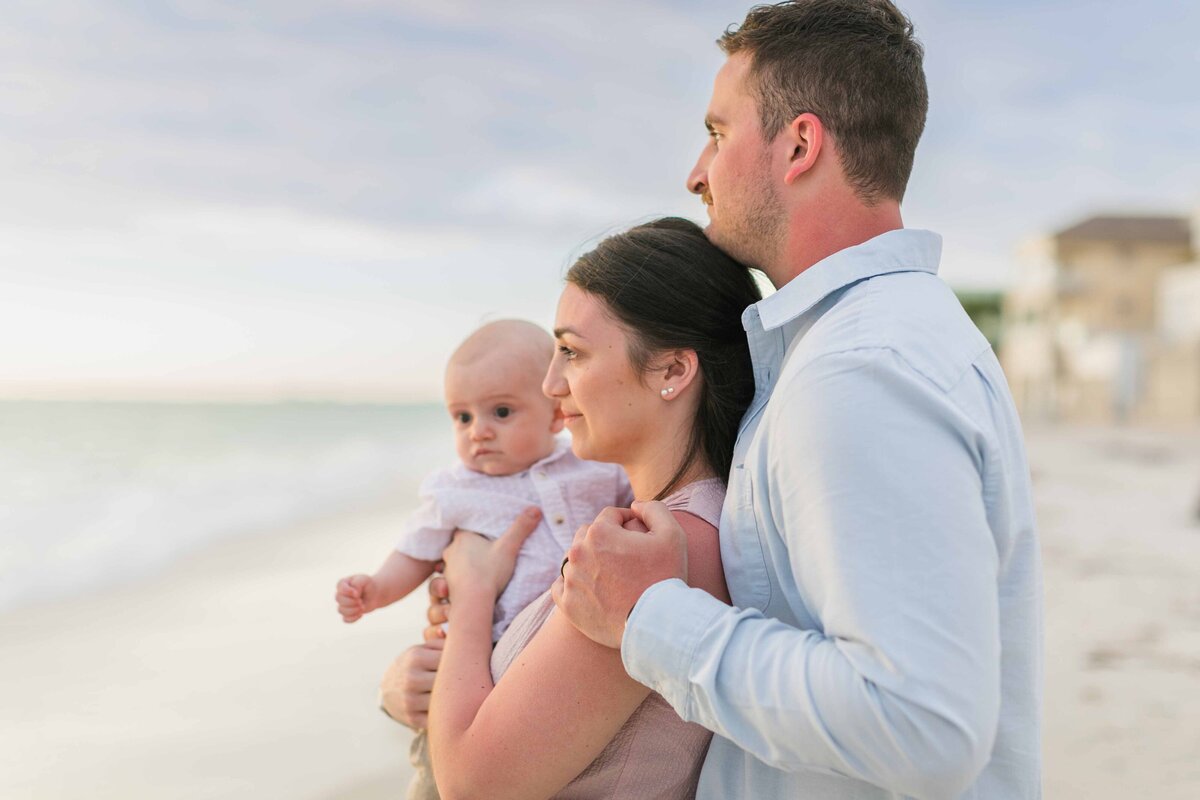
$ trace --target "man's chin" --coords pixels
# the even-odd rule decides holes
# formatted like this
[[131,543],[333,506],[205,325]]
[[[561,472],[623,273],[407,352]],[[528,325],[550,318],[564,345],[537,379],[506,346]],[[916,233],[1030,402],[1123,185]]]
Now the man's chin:
[[750,254],[723,235],[721,229],[710,219],[709,224],[704,228],[704,232],[709,241],[728,256],[746,267],[757,267],[750,258]]
[[703,229],[704,233],[711,243],[719,247],[721,246],[721,234],[715,223],[712,219],[710,210],[709,215],[709,222]]

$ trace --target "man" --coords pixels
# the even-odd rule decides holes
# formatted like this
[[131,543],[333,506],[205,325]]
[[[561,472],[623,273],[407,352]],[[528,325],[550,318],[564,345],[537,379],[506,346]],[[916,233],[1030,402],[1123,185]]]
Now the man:
[[[1039,562],[1027,469],[1019,423],[997,360],[936,272],[941,240],[931,232],[904,230],[899,209],[928,107],[921,49],[906,18],[887,0],[800,0],[752,9],[742,26],[719,40],[728,59],[717,75],[706,121],[711,137],[687,183],[708,205],[710,239],[740,260],[763,270],[779,290],[743,316],[755,365],[757,395],[741,426],[719,534],[733,608],[686,586],[685,536],[661,504],[636,504],[633,512],[609,510],[577,540],[553,592],[560,609],[593,640],[621,649],[628,673],[663,695],[681,716],[716,731],[697,793],[700,798],[1040,797],[1041,600]],[[647,535],[622,528],[636,514],[651,531]]]

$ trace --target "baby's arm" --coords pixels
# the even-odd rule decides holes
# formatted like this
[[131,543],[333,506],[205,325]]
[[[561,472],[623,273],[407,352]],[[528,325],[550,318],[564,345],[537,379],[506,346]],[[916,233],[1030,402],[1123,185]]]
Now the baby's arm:
[[391,604],[404,597],[418,587],[432,574],[436,562],[417,559],[394,550],[374,575],[359,574],[344,578],[338,582],[335,597],[339,612],[346,623],[355,622],[365,614]]

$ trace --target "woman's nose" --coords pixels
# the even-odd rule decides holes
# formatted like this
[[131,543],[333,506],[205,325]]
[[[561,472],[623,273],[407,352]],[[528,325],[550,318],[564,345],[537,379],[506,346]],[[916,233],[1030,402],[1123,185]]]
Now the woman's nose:
[[563,380],[561,370],[558,363],[557,355],[552,362],[543,381],[542,386],[543,394],[549,398],[555,399],[566,395],[566,382]]

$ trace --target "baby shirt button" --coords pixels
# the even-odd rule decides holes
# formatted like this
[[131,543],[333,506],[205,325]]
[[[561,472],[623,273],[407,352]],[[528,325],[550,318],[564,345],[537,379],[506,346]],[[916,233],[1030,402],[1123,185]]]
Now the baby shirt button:
[[557,525],[561,525],[565,522],[565,518],[561,515],[554,516],[554,523]]

